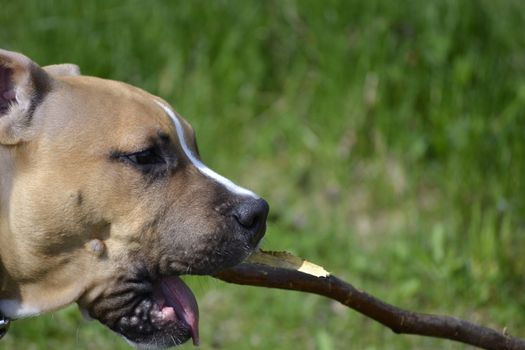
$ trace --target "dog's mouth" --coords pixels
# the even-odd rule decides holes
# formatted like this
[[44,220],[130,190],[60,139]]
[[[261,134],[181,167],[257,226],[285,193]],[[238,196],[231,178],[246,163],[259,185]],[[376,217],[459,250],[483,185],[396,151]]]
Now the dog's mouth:
[[152,284],[152,291],[125,314],[119,318],[111,328],[123,336],[130,342],[136,345],[146,346],[154,348],[163,348],[184,343],[191,337],[194,345],[199,345],[199,331],[198,327],[199,313],[197,302],[194,295],[188,286],[177,276],[170,276],[161,278]]
[[229,255],[218,253],[223,251],[220,247],[215,249],[215,254],[203,253],[192,256],[206,256],[206,264],[192,260],[186,266],[171,259],[160,259],[160,263],[151,267],[140,264],[119,277],[115,277],[107,284],[103,284],[103,289],[95,289],[79,300],[80,307],[86,309],[91,317],[96,319],[123,337],[133,345],[143,348],[159,349],[182,344],[192,338],[194,346],[199,344],[199,313],[198,306],[195,296],[178,274],[184,270],[188,270],[187,266],[191,264],[192,268],[190,272],[195,275],[209,275],[226,268],[238,264],[252,252],[254,248],[239,243],[237,249],[223,250],[229,252],[234,251]]

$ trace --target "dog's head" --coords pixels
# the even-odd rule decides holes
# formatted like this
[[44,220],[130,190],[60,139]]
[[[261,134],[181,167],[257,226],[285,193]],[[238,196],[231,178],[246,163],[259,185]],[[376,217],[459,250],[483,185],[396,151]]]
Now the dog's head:
[[132,342],[153,347],[162,347],[180,344],[191,337],[198,342],[198,308],[193,294],[178,276],[185,274],[210,274],[241,262],[255,249],[264,234],[269,205],[253,193],[238,186],[206,167],[200,160],[193,130],[166,102],[141,90],[123,83],[79,75],[75,65],[61,65],[41,68],[24,56],[0,50],[0,311],[11,317],[29,316],[59,308],[76,301],[83,310]]

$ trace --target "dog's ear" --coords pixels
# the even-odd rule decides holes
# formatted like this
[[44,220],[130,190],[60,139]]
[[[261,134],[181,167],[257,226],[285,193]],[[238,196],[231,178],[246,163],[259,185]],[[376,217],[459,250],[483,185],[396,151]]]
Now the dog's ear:
[[0,144],[7,145],[14,145],[26,139],[30,136],[30,128],[33,112],[49,90],[52,82],[50,76],[40,67],[25,56],[21,54],[0,49]]
[[77,65],[68,63],[63,63],[65,64],[59,64],[44,66],[43,68],[48,74],[56,76],[77,76],[81,74],[80,69]]

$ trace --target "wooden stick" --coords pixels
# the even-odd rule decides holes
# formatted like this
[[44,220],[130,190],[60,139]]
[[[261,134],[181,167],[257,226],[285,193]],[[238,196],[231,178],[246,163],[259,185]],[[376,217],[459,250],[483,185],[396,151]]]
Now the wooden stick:
[[230,283],[299,291],[317,294],[336,300],[391,329],[394,333],[403,334],[410,334],[449,339],[486,349],[501,350],[525,350],[525,341],[507,334],[454,317],[426,314],[404,310],[389,304],[375,297],[357,289],[350,284],[328,273],[320,267],[286,253],[261,252],[246,262],[216,274],[214,277]]

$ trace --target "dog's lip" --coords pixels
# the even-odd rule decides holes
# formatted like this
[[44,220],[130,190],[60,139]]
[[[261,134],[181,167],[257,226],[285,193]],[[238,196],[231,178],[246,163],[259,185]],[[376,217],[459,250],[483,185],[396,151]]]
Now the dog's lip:
[[199,311],[196,299],[190,288],[184,283],[180,277],[176,276],[170,276],[168,277],[161,277],[155,287],[156,294],[157,298],[161,298],[163,302],[161,309],[162,314],[166,318],[177,318],[184,321],[188,325],[194,346],[199,344],[199,329],[198,325],[199,319]]

